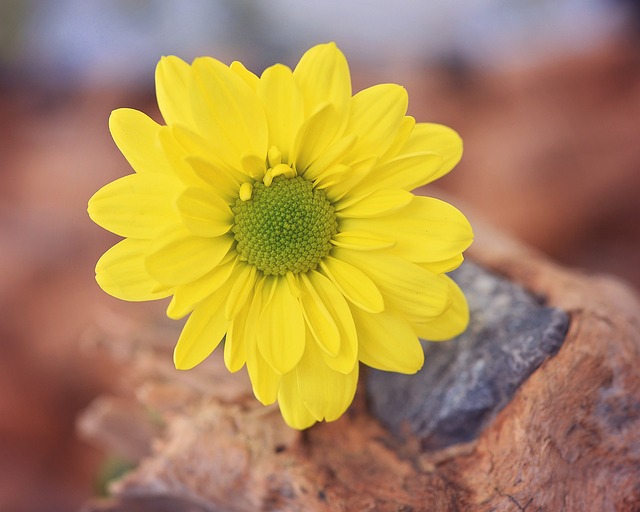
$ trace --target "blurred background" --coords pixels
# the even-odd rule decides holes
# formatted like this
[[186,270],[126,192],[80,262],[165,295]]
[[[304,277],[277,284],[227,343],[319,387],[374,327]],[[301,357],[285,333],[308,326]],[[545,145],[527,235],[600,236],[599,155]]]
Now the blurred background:
[[160,55],[175,54],[186,60],[206,53],[227,62],[240,59],[257,74],[275,61],[293,65],[307,48],[319,42],[336,41],[351,63],[355,91],[380,82],[397,82],[409,89],[410,113],[420,121],[442,122],[459,130],[465,142],[465,156],[457,169],[425,193],[451,195],[472,220],[481,218],[563,263],[590,272],[614,274],[640,290],[640,2],[617,0],[434,0],[354,1],[334,0],[0,0],[0,415],[0,511],[73,511],[96,492],[108,461],[102,452],[76,436],[75,418],[98,394],[118,386],[119,367],[86,347],[96,327],[122,314],[134,318],[161,314],[166,304],[124,304],[101,293],[93,279],[94,262],[117,239],[89,222],[85,202],[99,187],[131,171],[111,140],[106,123],[111,109],[134,107],[157,117],[152,73]]

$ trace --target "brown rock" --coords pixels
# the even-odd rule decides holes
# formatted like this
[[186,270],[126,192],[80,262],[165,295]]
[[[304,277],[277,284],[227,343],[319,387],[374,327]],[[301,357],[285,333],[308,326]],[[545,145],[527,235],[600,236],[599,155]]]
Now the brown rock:
[[[640,510],[640,332],[640,310],[638,299],[626,286],[609,278],[591,277],[558,267],[528,249],[476,225],[477,242],[471,255],[476,262],[545,298],[548,305],[565,310],[571,317],[570,329],[558,353],[544,362],[518,389],[512,399],[472,441],[425,453],[416,440],[396,438],[368,414],[362,386],[349,412],[335,423],[318,425],[301,434],[287,428],[273,407],[263,408],[252,399],[244,374],[226,374],[220,358],[215,356],[192,372],[182,373],[171,370],[170,342],[150,344],[132,334],[125,359],[134,360],[131,374],[141,402],[165,420],[162,435],[148,441],[154,450],[132,473],[112,485],[113,499],[86,505],[85,511],[170,510],[182,511],[317,510],[445,511],[450,510],[510,511],[515,510]],[[94,428],[94,437],[105,438],[110,434]]]

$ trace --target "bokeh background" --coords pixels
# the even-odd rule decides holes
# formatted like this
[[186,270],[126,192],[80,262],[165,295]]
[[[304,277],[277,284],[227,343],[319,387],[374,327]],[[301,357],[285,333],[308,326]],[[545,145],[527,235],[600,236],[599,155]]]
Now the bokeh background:
[[410,111],[418,120],[440,122],[458,129],[465,142],[465,157],[457,169],[427,193],[450,196],[473,220],[486,221],[563,263],[590,272],[614,274],[640,290],[640,50],[638,2],[607,0],[430,0],[352,0],[0,0],[0,511],[72,511],[97,492],[109,461],[103,452],[76,436],[75,418],[98,394],[119,386],[119,367],[91,349],[94,332],[124,316],[142,318],[161,314],[165,304],[124,304],[101,293],[93,279],[94,262],[117,239],[89,222],[85,202],[99,187],[131,171],[108,135],[107,118],[114,107],[134,107],[158,117],[153,94],[153,69],[160,55],[175,54],[187,60],[207,53],[224,61],[241,60],[257,73],[276,61],[293,65],[308,46],[334,39],[350,60],[355,91],[380,82],[397,82],[409,89]]

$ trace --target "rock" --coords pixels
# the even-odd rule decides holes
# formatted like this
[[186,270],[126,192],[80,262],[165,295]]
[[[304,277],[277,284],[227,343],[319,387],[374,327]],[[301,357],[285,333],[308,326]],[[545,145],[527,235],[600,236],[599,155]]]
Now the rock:
[[[291,511],[322,511],[345,510],[407,511],[640,510],[640,302],[628,287],[610,278],[588,276],[556,266],[534,252],[475,223],[477,241],[470,256],[479,266],[468,265],[459,277],[469,280],[470,298],[475,316],[469,336],[478,340],[462,339],[440,345],[447,357],[452,357],[454,373],[431,352],[425,372],[433,368],[436,375],[412,377],[443,391],[437,408],[430,390],[421,389],[421,396],[382,405],[384,401],[409,389],[402,378],[392,377],[382,392],[378,374],[367,384],[362,382],[351,409],[337,422],[318,425],[302,433],[287,428],[274,407],[263,408],[252,398],[244,373],[227,374],[219,353],[191,372],[175,372],[171,366],[172,333],[161,343],[163,329],[132,327],[129,338],[119,332],[118,354],[130,369],[130,383],[143,407],[163,419],[163,432],[148,441],[152,450],[129,475],[111,485],[112,498],[87,504],[83,512],[162,510],[157,503],[174,503],[175,510],[220,511],[286,510]],[[490,399],[475,407],[476,415],[461,421],[453,412],[467,413],[476,406],[472,376],[482,377]],[[389,430],[372,416],[366,400],[367,386],[372,409],[389,425]],[[432,412],[421,412],[418,403],[424,400]],[[522,333],[523,329],[536,334],[539,344]],[[108,433],[94,428],[93,436],[102,439]],[[103,417],[100,424],[105,428],[115,423]],[[571,321],[562,342],[567,314]],[[106,335],[103,347],[114,347]],[[475,372],[473,363],[484,362]],[[543,307],[532,297],[543,298]],[[500,297],[511,297],[506,305]]]
[[447,343],[424,343],[426,364],[416,376],[371,370],[367,380],[368,397],[374,414],[386,426],[399,435],[407,430],[420,439],[423,449],[436,449],[472,440],[510,400],[523,381],[536,370],[546,358],[555,354],[563,342],[569,323],[568,315],[563,310],[542,306],[537,299],[517,285],[467,261],[452,276],[464,291],[469,303],[471,317],[469,327],[463,334]]

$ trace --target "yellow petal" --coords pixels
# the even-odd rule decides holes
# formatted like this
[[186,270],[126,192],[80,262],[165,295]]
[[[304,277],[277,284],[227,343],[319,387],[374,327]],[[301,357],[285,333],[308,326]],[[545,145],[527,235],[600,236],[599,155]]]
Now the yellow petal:
[[258,86],[257,93],[263,104],[267,118],[269,130],[269,147],[275,146],[280,150],[282,163],[290,163],[289,156],[296,136],[304,120],[304,110],[302,96],[294,79],[291,71],[288,67],[281,65],[276,65],[266,69],[262,75]]
[[268,364],[279,374],[284,374],[292,370],[300,359],[304,350],[305,342],[305,323],[301,305],[298,300],[291,292],[285,277],[269,277],[263,292],[263,306],[259,321],[259,328],[258,345],[260,352]]
[[247,347],[247,361],[246,359],[247,370],[252,384],[252,388],[255,396],[263,405],[269,405],[275,402],[278,397],[278,393],[281,386],[281,375],[277,374],[261,355],[255,343],[252,347]]
[[323,272],[333,283],[347,299],[360,308],[372,312],[379,312],[384,310],[384,302],[382,296],[373,281],[360,270],[347,262],[328,256],[319,263]]
[[227,368],[231,373],[236,372],[242,368],[246,361],[246,334],[249,313],[253,297],[249,297],[243,306],[234,318],[230,321],[224,344],[224,361]]
[[357,308],[352,308],[353,315],[359,334],[359,359],[365,364],[373,368],[388,371],[410,374],[417,372],[424,365],[424,353],[418,338],[409,324],[398,315],[391,312],[385,312],[377,314],[370,314],[362,311]]
[[281,377],[266,362],[260,352],[257,345],[258,325],[263,303],[263,290],[264,284],[267,279],[263,277],[257,283],[255,292],[253,296],[245,325],[245,331],[244,335],[245,341],[246,359],[247,370],[251,381],[254,394],[262,404],[267,405],[274,403],[278,396],[278,391],[280,387]]
[[246,163],[254,164],[258,159],[256,155],[246,152],[242,152],[237,155],[231,150],[233,154],[231,159],[237,161],[231,164],[222,157],[229,151],[217,152],[216,148],[212,148],[213,142],[181,125],[172,125],[171,131],[172,136],[183,149],[185,162],[198,178],[211,186],[215,192],[231,203],[237,198],[239,188],[241,184],[251,179],[252,176],[249,171],[254,172],[252,168],[246,169]]
[[194,60],[192,67],[196,84],[191,95],[194,111],[199,113],[196,117],[197,132],[207,141],[210,151],[234,168],[241,168],[241,158],[248,153],[264,158],[268,148],[268,129],[265,114],[261,103],[255,92],[234,72],[227,66],[221,62],[209,57],[201,57]]
[[230,234],[214,238],[205,238],[194,236],[182,228],[169,232],[153,241],[150,252],[146,259],[146,267],[149,274],[162,283],[170,285],[176,285],[185,284],[201,277],[213,269],[226,256],[234,241]]
[[180,144],[174,135],[174,131],[169,126],[162,126],[158,136],[159,143],[171,167],[171,171],[187,186],[202,186],[206,183],[196,174],[186,160],[188,154],[184,147]]
[[304,404],[299,390],[296,372],[292,372],[283,376],[278,395],[278,401],[281,413],[286,423],[292,428],[300,430],[307,429],[317,421]]
[[461,254],[460,254],[448,259],[435,262],[427,262],[419,263],[417,264],[435,274],[439,274],[451,272],[460,266],[464,260],[464,256]]
[[224,316],[224,302],[226,297],[224,293],[212,294],[207,300],[199,304],[188,319],[182,331],[174,351],[174,363],[176,368],[180,370],[188,370],[199,364],[211,354],[221,341],[227,329],[228,322]]
[[221,167],[225,169],[233,169],[233,166],[224,162],[222,158],[217,154],[212,152],[208,140],[201,134],[197,130],[197,128],[191,128],[181,124],[175,124],[167,127],[173,137],[179,145],[183,148],[185,155],[185,159],[190,158],[198,158],[213,164],[217,167]]
[[[240,315],[230,323],[228,332],[225,338],[224,349],[224,362],[229,372],[234,373],[242,369],[246,362],[246,352],[242,336],[242,330],[243,328],[239,322]],[[233,338],[229,337],[233,331]]]
[[249,153],[244,153],[241,158],[241,166],[243,171],[252,178],[257,180],[261,180],[264,176],[266,170],[266,164],[264,156],[259,156],[255,154]]
[[173,319],[180,319],[192,311],[198,304],[220,288],[225,282],[229,281],[233,270],[238,261],[229,254],[223,261],[212,270],[203,276],[195,280],[185,284],[177,286],[171,301],[167,309],[167,316]]
[[172,292],[171,288],[164,287],[149,275],[145,267],[144,261],[150,245],[148,240],[125,239],[112,247],[101,256],[96,265],[96,280],[101,288],[110,295],[123,300],[132,301],[143,301],[159,299],[169,296]]
[[377,217],[389,214],[400,209],[410,203],[413,199],[413,194],[407,191],[399,189],[385,189],[376,191],[354,202],[349,195],[336,203],[336,210],[338,218],[366,218]]
[[311,334],[321,348],[330,355],[334,357],[339,353],[340,345],[340,332],[337,325],[327,307],[305,274],[300,274],[300,282],[303,288],[303,292],[300,300],[307,326]]
[[436,152],[442,157],[442,165],[437,174],[430,177],[430,182],[446,174],[460,161],[463,151],[463,144],[459,135],[452,129],[443,125],[431,123],[418,123],[413,130],[407,142],[399,151],[399,153],[410,154],[424,152]]
[[340,350],[334,357],[325,351],[321,353],[325,362],[331,369],[343,373],[350,373],[357,362],[358,342],[356,327],[348,304],[343,295],[329,279],[317,271],[312,271],[307,274],[308,279],[322,302],[328,310],[339,331],[340,341]]
[[392,247],[395,243],[394,239],[380,237],[364,231],[348,231],[338,233],[332,237],[331,242],[335,246],[348,249],[356,250],[369,251],[382,249]]
[[410,136],[413,132],[416,124],[415,118],[411,116],[404,116],[399,125],[398,130],[392,142],[385,152],[381,157],[381,161],[385,161],[391,159],[397,155],[406,144]]
[[176,205],[181,215],[183,223],[194,235],[205,237],[214,237],[227,233],[233,225],[233,215],[227,203],[219,196],[212,191],[201,188],[192,187],[184,191],[177,199]]
[[448,307],[450,299],[448,282],[440,276],[434,274],[409,261],[389,254],[377,253],[369,253],[336,248],[332,253],[338,258],[362,270],[377,285],[384,295],[386,301],[391,301],[402,314],[414,321],[425,321],[441,314]]
[[257,273],[256,267],[252,265],[238,265],[231,277],[233,284],[227,299],[225,313],[226,317],[230,320],[234,318],[238,312],[245,304],[247,300],[251,295],[255,288]]
[[109,128],[114,141],[129,163],[137,173],[159,173],[172,174],[172,168],[162,150],[158,137],[162,127],[145,114],[136,110],[125,108],[114,110],[109,119]]
[[156,237],[170,225],[179,223],[179,218],[173,205],[176,195],[183,189],[180,181],[170,175],[152,174],[130,174],[106,185],[96,192],[89,202],[88,207],[88,213],[92,220],[104,228],[120,236],[144,239],[150,239]]
[[237,61],[233,61],[230,65],[230,69],[240,77],[252,90],[256,91],[260,80],[255,74],[247,69],[241,62]]
[[452,298],[451,305],[439,316],[427,322],[414,324],[413,325],[414,330],[419,337],[425,340],[432,341],[441,341],[450,339],[464,332],[468,325],[469,321],[469,308],[465,297],[463,293],[455,282],[447,277],[450,285],[450,294]]
[[329,200],[334,204],[350,193],[354,187],[368,178],[371,174],[377,161],[377,157],[373,156],[350,164],[349,171],[333,181],[329,181],[318,187],[324,189]]
[[383,155],[394,141],[399,129],[402,125],[408,104],[408,96],[404,88],[395,84],[381,84],[362,90],[353,97],[351,105],[351,116],[345,132],[356,134],[359,139],[344,163],[350,164],[353,160],[365,157]]
[[316,111],[302,124],[296,136],[290,156],[290,159],[293,163],[299,175],[303,175],[310,164],[320,157],[333,143],[336,139],[341,122],[339,114],[333,105],[329,104],[325,104]]
[[287,281],[288,286],[290,291],[296,298],[300,299],[303,293],[298,275],[290,271],[288,271],[284,276]]
[[329,169],[335,165],[340,163],[355,144],[357,140],[356,135],[350,134],[337,139],[327,147],[305,168],[304,173],[305,178],[311,181],[315,181]]
[[305,352],[296,369],[299,392],[307,409],[316,420],[334,421],[342,415],[352,402],[356,392],[359,366],[355,364],[353,368],[348,374],[336,372],[324,364],[320,349],[315,343],[311,342],[305,347]]
[[230,204],[237,198],[239,189],[242,182],[238,177],[215,165],[199,157],[187,157],[186,162],[200,179],[211,187],[215,193],[219,195]]
[[398,151],[395,157],[379,165],[371,174],[371,179],[359,184],[353,192],[352,197],[361,197],[374,190],[380,190],[386,188],[401,188],[407,190],[411,190],[434,181],[446,174],[458,163],[462,155],[462,141],[456,132],[448,127],[436,124],[418,123],[414,128],[406,143]]
[[365,230],[377,235],[393,237],[397,243],[393,250],[397,254],[414,262],[440,262],[459,256],[473,241],[473,232],[467,219],[460,211],[446,202],[431,198],[416,196],[407,206],[390,215],[373,219],[341,218],[341,229],[346,231],[357,230]]
[[157,66],[155,76],[156,94],[159,107],[166,124],[181,123],[189,126],[193,126],[193,116],[189,99],[190,95],[190,90],[193,77],[190,66],[179,58],[174,56],[162,57]]
[[357,184],[352,191],[352,199],[356,200],[378,190],[391,189],[402,189],[410,191],[431,181],[440,176],[439,172],[442,167],[442,157],[436,153],[416,153],[397,157],[375,167],[370,174],[368,179]]
[[333,104],[341,119],[346,119],[351,97],[351,80],[347,60],[334,43],[328,43],[315,46],[306,52],[300,60],[293,73],[303,95],[304,99],[306,116],[310,116],[320,105],[327,103]]
[[315,188],[323,189],[333,185],[348,177],[349,173],[351,173],[351,167],[343,164],[335,164],[316,174],[314,178],[312,179],[309,172],[305,171],[304,175],[306,179],[313,181]]

